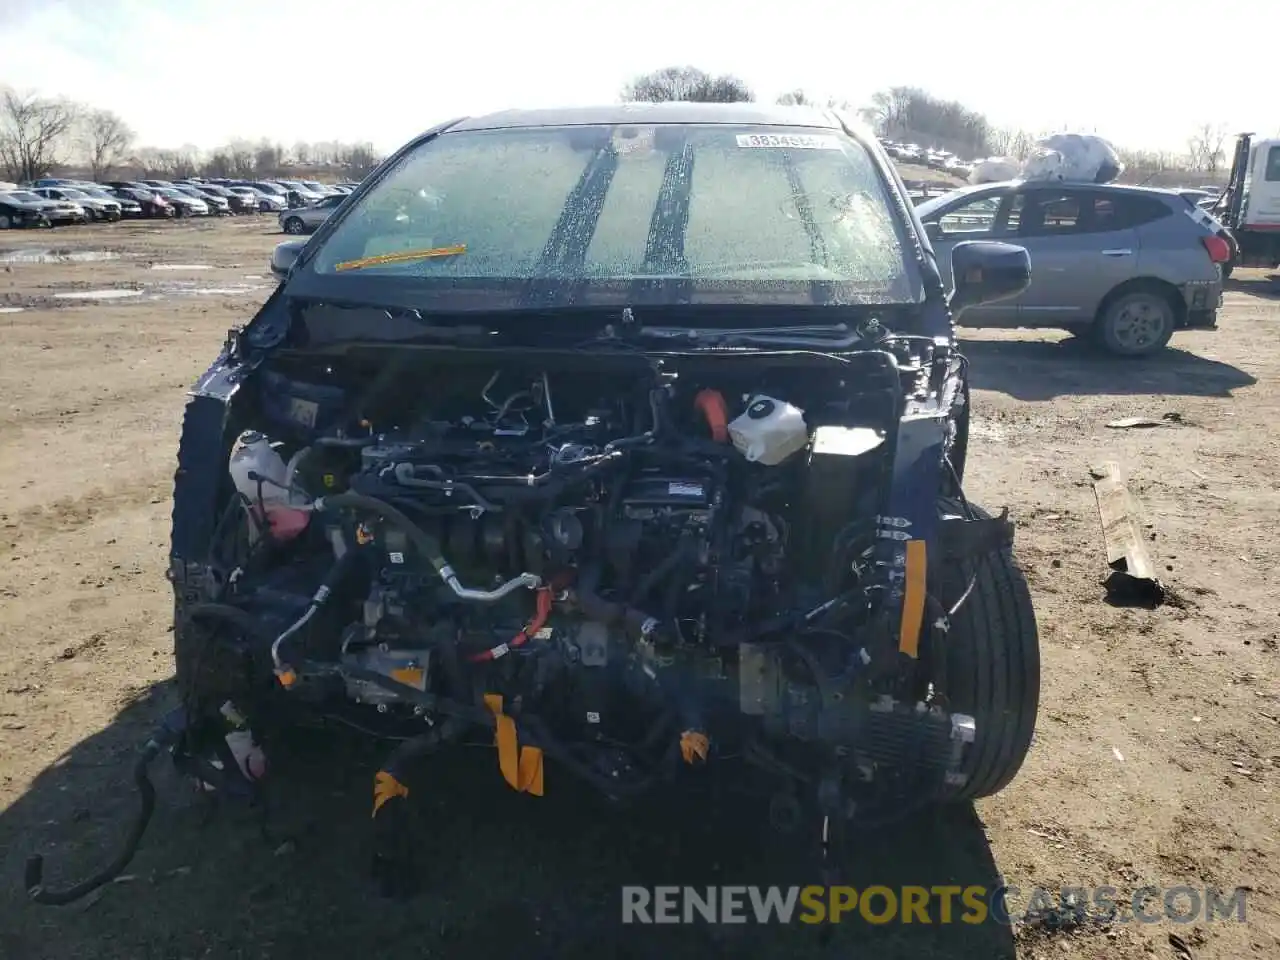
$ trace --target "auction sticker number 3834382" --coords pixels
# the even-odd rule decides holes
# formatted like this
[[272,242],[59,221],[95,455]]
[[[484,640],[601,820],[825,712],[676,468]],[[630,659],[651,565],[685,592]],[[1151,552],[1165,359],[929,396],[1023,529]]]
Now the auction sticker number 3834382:
[[842,147],[837,137],[826,135],[793,135],[771,134],[744,134],[736,136],[737,147],[747,148],[829,149],[838,150]]

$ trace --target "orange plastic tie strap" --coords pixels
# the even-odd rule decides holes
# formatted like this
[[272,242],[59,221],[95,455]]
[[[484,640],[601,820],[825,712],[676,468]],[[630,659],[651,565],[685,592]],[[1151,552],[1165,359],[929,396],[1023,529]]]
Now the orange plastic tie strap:
[[425,686],[425,671],[419,667],[403,667],[391,669],[391,678],[398,682],[422,690]]
[[925,540],[910,540],[906,542],[905,583],[899,650],[913,659],[917,659],[919,642],[924,620],[926,588],[927,553]]
[[502,696],[495,694],[484,694],[484,703],[496,717],[495,738],[500,770],[505,781],[518,792],[526,792],[536,796],[544,796],[543,751],[538,747],[519,747],[514,720],[502,712]]
[[680,745],[682,756],[685,763],[692,765],[698,762],[705,762],[709,754],[709,739],[706,734],[692,729],[681,734]]
[[468,250],[464,243],[450,246],[383,254],[340,262],[334,265],[335,272],[340,272],[374,266],[409,262],[421,260],[463,255]]
[[376,817],[381,807],[392,798],[399,797],[407,798],[409,794],[409,789],[390,773],[385,771],[380,771],[375,774],[374,795],[374,800],[372,816]]
[[719,391],[712,389],[703,389],[695,397],[694,404],[704,417],[715,441],[723,443],[729,441],[727,407],[723,396]]

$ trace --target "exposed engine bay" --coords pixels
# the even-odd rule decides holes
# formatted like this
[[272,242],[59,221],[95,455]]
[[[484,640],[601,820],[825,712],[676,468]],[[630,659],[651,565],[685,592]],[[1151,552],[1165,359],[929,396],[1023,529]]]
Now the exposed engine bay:
[[[482,350],[286,354],[188,405],[175,485],[172,561],[177,679],[182,701],[141,749],[133,774],[143,803],[121,854],[97,874],[64,890],[46,888],[39,854],[26,861],[27,894],[38,903],[71,904],[117,876],[135,852],[155,802],[146,767],[164,749],[202,791],[255,799],[284,729],[336,723],[388,744],[374,779],[374,870],[385,894],[411,892],[413,844],[405,841],[409,773],[429,755],[458,743],[492,747],[507,786],[535,797],[563,770],[618,801],[714,768],[762,778],[772,826],[786,831],[819,814],[823,856],[849,823],[872,828],[937,802],[990,794],[1014,775],[1030,738],[1036,686],[1022,687],[1012,721],[982,707],[998,663],[974,664],[983,625],[1013,623],[965,608],[989,556],[1009,572],[1010,521],[976,514],[959,490],[965,448],[962,362],[945,342],[905,336],[841,355],[793,351],[732,353],[548,352],[543,356]],[[1017,751],[992,752],[972,713],[1002,727]],[[1016,616],[1030,608],[1024,585],[1007,573]],[[1016,639],[1034,645],[1034,624]]]
[[[923,620],[905,648],[900,613],[908,573],[901,558],[904,522],[884,516],[906,386],[924,375],[890,361],[816,375],[813,366],[710,365],[713,376],[651,364],[645,377],[621,381],[616,372],[470,364],[398,379],[388,372],[356,420],[280,372],[261,426],[238,437],[227,465],[237,493],[218,526],[211,569],[220,597],[190,610],[192,627],[224,627],[200,667],[202,691],[240,703],[280,694],[400,739],[425,729],[446,740],[474,723],[497,729],[502,774],[515,790],[542,792],[544,755],[619,798],[720,756],[744,759],[794,782],[858,784],[869,810],[901,806],[903,796],[936,797],[973,738],[973,719],[944,711],[935,683],[915,668]],[[929,599],[935,627],[946,629],[937,602]]]

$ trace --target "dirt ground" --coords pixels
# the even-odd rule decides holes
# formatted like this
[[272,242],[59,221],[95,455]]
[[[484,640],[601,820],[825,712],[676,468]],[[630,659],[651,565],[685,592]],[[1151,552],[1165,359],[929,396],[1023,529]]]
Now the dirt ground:
[[[637,810],[613,812],[552,773],[543,801],[506,791],[489,750],[466,751],[431,768],[424,808],[437,836],[422,849],[426,890],[407,906],[376,899],[366,877],[370,752],[352,744],[303,746],[276,771],[269,833],[248,812],[210,809],[170,772],[160,772],[156,820],[127,876],[87,902],[60,910],[28,904],[19,879],[27,854],[46,853],[51,883],[62,884],[96,867],[136,803],[128,782],[128,758],[170,700],[171,594],[165,576],[174,457],[185,391],[214,356],[229,326],[247,321],[270,287],[266,258],[280,237],[268,217],[0,234],[0,958],[18,960],[347,957],[601,957],[1154,958],[1280,957],[1280,662],[1276,572],[1280,550],[1280,295],[1261,272],[1245,272],[1231,283],[1218,332],[1179,333],[1165,356],[1141,363],[1105,360],[1056,333],[972,331],[966,338],[976,389],[969,495],[989,508],[1010,507],[1040,621],[1045,680],[1035,744],[1019,779],[1002,795],[862,839],[846,871],[849,883],[1117,887],[1122,902],[1141,886],[1246,888],[1247,920],[1068,925],[839,925],[830,944],[808,927],[631,927],[620,924],[620,884],[815,883],[808,837],[775,838],[748,803],[657,800]],[[1099,583],[1107,570],[1088,469],[1105,458],[1121,462],[1147,512],[1149,546],[1173,600],[1154,610],[1110,607]],[[1108,429],[1116,417],[1178,417],[1151,429]]]

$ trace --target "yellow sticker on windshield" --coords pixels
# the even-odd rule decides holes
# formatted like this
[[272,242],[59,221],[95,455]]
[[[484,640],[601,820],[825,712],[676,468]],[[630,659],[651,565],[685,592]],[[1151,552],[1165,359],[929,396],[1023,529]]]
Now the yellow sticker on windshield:
[[358,269],[366,267],[461,255],[467,252],[466,244],[457,244],[450,246],[382,254],[336,263],[333,268],[337,272]]
[[840,150],[841,145],[838,137],[826,135],[791,135],[769,134],[736,135],[737,146],[745,148],[821,149]]

